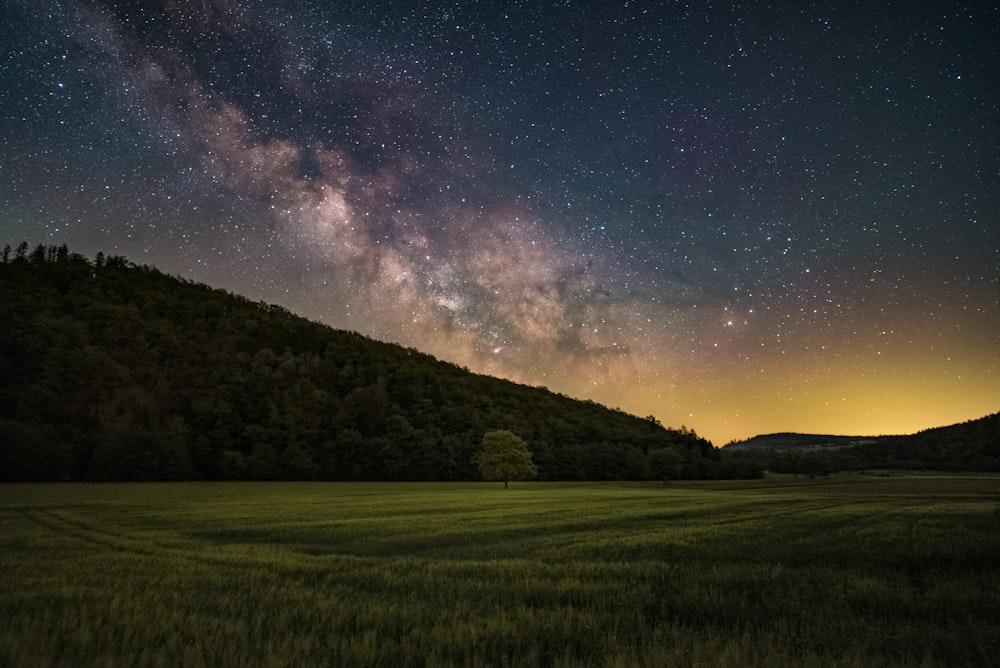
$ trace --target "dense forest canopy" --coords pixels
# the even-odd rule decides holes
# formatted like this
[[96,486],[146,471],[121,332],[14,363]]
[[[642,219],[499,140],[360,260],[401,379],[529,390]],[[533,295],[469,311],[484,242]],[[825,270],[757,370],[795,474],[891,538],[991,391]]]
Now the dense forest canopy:
[[128,262],[125,258],[100,254],[92,261],[63,247],[21,245],[3,250],[0,278],[0,480],[324,479],[328,480],[479,480],[476,457],[486,431],[507,429],[527,441],[541,480],[655,479],[648,453],[673,448],[681,461],[678,477],[692,479],[760,476],[759,466],[739,455],[727,455],[688,429],[667,429],[656,421],[531,387],[476,374],[411,349],[380,342],[303,319],[278,306],[260,303]]

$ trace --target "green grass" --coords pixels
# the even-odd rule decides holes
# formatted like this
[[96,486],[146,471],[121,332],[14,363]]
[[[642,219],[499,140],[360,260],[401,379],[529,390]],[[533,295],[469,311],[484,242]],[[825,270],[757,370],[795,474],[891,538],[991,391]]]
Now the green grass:
[[431,484],[214,483],[0,486],[0,666],[880,666],[1000,666],[1000,478],[875,478],[847,476],[815,481],[774,478],[747,483],[595,484]]

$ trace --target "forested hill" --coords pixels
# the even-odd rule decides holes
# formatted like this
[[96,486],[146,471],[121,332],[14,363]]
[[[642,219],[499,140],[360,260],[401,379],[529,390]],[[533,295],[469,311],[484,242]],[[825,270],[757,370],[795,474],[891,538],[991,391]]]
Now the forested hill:
[[281,309],[100,254],[93,261],[59,247],[5,249],[0,277],[0,480],[314,479],[331,480],[469,480],[479,478],[474,459],[486,430],[510,429],[528,442],[542,480],[642,479],[664,475],[649,454],[673,447],[683,461],[668,474],[688,478],[753,476],[758,471],[739,457],[725,455],[692,432],[666,429],[656,422],[535,388],[472,373],[419,352],[311,322]]

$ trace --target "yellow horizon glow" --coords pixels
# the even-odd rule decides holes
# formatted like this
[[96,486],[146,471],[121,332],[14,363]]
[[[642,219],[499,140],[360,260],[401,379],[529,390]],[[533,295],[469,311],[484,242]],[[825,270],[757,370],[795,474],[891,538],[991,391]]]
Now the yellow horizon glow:
[[666,426],[691,428],[717,446],[759,435],[786,432],[857,436],[903,435],[972,420],[1000,412],[1000,355],[993,354],[987,338],[982,344],[945,354],[927,345],[913,344],[902,352],[859,356],[831,369],[826,358],[784,359],[754,366],[725,362],[705,368],[695,375],[679,372],[669,382],[653,380],[641,383],[611,383],[590,394],[598,401],[642,416],[655,415]]

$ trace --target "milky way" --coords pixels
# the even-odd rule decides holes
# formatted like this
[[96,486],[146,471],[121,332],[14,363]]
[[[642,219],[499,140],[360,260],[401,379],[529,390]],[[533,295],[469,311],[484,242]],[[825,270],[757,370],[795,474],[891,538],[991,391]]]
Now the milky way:
[[0,242],[63,243],[90,256],[100,250],[266,301],[334,326],[417,348],[470,368],[692,427],[717,443],[764,432],[893,433],[974,418],[1000,409],[1000,52],[1000,12],[988,3],[818,3],[745,8],[729,3],[558,2],[348,3],[258,1],[64,2],[13,0],[2,12]]

